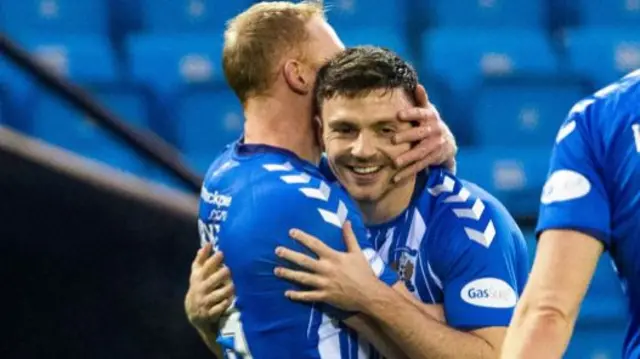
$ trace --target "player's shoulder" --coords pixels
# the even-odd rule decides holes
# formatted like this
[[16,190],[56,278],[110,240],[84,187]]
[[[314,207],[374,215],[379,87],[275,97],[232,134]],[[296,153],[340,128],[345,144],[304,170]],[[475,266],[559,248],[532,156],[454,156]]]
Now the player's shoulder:
[[564,132],[568,133],[572,132],[576,125],[588,128],[600,126],[614,127],[621,124],[621,119],[627,118],[629,114],[637,115],[637,105],[640,101],[640,70],[636,70],[622,78],[598,90],[592,94],[582,99],[572,106],[565,122],[562,127],[564,130],[559,132],[557,142],[567,135],[562,136]]
[[214,189],[218,192],[233,197],[233,201],[240,204],[246,208],[251,208],[254,214],[260,213],[259,217],[265,219],[272,219],[276,217],[303,215],[311,210],[322,209],[335,212],[340,216],[355,210],[353,203],[339,184],[326,178],[322,172],[315,166],[294,156],[284,155],[277,153],[268,153],[261,156],[254,156],[240,160],[233,158],[223,161],[217,166],[212,166],[208,173],[202,190],[212,193]]
[[437,170],[431,172],[423,195],[431,197],[429,221],[428,225],[440,232],[457,233],[455,237],[473,241],[485,247],[489,248],[497,235],[504,231],[511,237],[521,235],[516,222],[503,204],[496,198],[484,189],[473,183],[460,178],[445,170]]

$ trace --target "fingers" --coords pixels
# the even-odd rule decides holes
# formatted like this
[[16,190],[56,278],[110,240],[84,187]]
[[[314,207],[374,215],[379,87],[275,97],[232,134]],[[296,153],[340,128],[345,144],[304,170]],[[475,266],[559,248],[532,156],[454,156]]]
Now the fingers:
[[200,266],[202,266],[210,255],[212,246],[211,243],[206,243],[203,247],[198,250],[195,258],[192,265],[192,268]]
[[282,267],[278,267],[274,269],[274,273],[277,277],[285,279],[296,283],[302,285],[315,288],[321,288],[326,285],[326,280],[312,273],[294,270]]
[[316,254],[321,257],[325,257],[330,256],[334,251],[317,238],[297,229],[292,229],[289,233],[291,237],[299,242],[311,250]]
[[310,302],[320,302],[324,301],[325,297],[324,293],[320,291],[294,291],[290,290],[285,292],[285,296],[290,299],[295,301]]
[[221,267],[223,259],[223,252],[217,251],[213,256],[209,257],[202,267],[201,274],[202,278],[207,278],[213,273]]
[[214,289],[221,286],[226,281],[230,280],[230,271],[228,267],[225,266],[214,272],[202,282],[202,289],[206,292],[212,291]]
[[438,127],[432,124],[433,121],[427,121],[422,123],[417,127],[412,127],[408,129],[398,133],[393,137],[393,143],[396,144],[404,144],[402,143],[413,144],[423,140],[427,138],[433,138],[441,135],[440,131]]
[[[418,144],[399,156],[395,160],[395,164],[397,168],[401,168],[433,154],[442,155],[448,153],[446,146],[447,146],[446,139],[442,136],[431,136],[418,143]],[[442,160],[439,162],[435,162],[431,164],[439,164],[443,162]]]
[[408,121],[417,123],[420,125],[409,129],[396,134],[393,138],[393,143],[396,144],[407,143],[411,144],[428,139],[435,138],[443,136],[443,130],[444,124],[440,119],[438,112],[432,105],[428,109],[418,108],[414,108],[399,112],[399,118],[404,121]]
[[202,301],[202,305],[207,308],[218,304],[223,301],[228,300],[230,301],[234,293],[234,287],[232,283],[228,282],[223,286],[215,290],[203,297]]
[[429,159],[423,159],[406,167],[397,174],[393,178],[394,183],[400,183],[414,176],[421,171],[428,167],[431,163]]
[[231,299],[225,299],[220,302],[212,307],[208,309],[207,314],[210,318],[217,318],[221,316],[229,307],[231,305],[232,301]]
[[342,229],[343,238],[345,242],[346,246],[348,252],[360,252],[361,250],[359,244],[355,235],[350,221],[346,221]]
[[286,260],[301,267],[315,272],[318,268],[318,261],[306,255],[289,249],[284,247],[276,247],[276,254],[278,257]]

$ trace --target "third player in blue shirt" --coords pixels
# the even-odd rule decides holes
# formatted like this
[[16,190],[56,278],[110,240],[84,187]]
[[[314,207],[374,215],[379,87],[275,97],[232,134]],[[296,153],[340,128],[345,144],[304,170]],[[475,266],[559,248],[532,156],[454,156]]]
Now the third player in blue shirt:
[[624,346],[624,358],[640,358],[640,69],[577,103],[572,109],[558,134],[551,159],[549,176],[542,195],[538,228],[539,244],[529,286],[526,290],[504,347],[503,358],[560,358],[567,347],[583,298],[602,252],[607,250],[611,255],[630,301],[631,320]]

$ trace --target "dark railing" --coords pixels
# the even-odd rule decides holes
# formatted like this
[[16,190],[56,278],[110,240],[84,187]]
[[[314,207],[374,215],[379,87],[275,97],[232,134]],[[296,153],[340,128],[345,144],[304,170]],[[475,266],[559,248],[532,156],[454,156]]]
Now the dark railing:
[[123,140],[140,154],[154,161],[174,175],[190,189],[197,193],[200,187],[202,178],[189,168],[182,160],[178,152],[158,136],[149,131],[133,128],[95,100],[86,92],[66,79],[60,77],[50,71],[36,60],[33,56],[13,42],[4,34],[0,34],[0,53],[33,77],[43,85],[51,90],[79,110],[85,112],[93,118],[95,122]]

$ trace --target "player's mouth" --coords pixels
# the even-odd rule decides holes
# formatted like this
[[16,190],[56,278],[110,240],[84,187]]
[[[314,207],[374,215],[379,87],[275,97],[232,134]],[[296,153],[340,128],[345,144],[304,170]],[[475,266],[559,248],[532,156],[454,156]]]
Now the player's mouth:
[[345,166],[356,180],[356,181],[364,184],[366,183],[370,183],[376,180],[378,175],[384,167],[380,165],[374,166],[370,165],[364,166],[350,166]]

